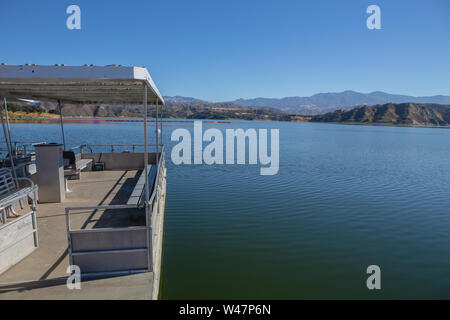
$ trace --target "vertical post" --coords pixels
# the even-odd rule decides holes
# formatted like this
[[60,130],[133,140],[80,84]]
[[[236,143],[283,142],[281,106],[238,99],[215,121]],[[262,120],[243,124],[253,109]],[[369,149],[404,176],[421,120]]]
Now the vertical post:
[[[9,120],[9,116],[8,112],[6,96],[4,99],[5,112],[7,127],[9,140],[11,145],[12,145],[11,133]],[[14,156],[18,155],[17,154],[17,148],[14,148]]]
[[62,101],[58,100],[58,106],[60,114],[60,121],[62,133],[62,137],[63,141],[64,151],[66,151],[66,143],[64,129],[63,121],[62,108],[61,102]]
[[161,151],[162,153],[163,137],[162,125],[163,119],[163,105],[161,105],[161,109],[160,124],[160,132],[159,130],[160,137]]
[[72,266],[73,264],[72,248],[71,237],[70,215],[70,210],[67,208],[65,208],[66,220],[66,228],[68,240],[68,249],[69,261],[69,265]]
[[159,159],[158,160],[159,144],[158,146],[159,141],[158,124],[159,114],[158,98],[156,98],[156,117],[155,128],[156,146],[156,165],[158,165]]
[[151,219],[149,213],[150,213],[149,208],[152,205],[148,203],[149,199],[149,191],[148,168],[148,152],[147,129],[147,118],[148,114],[147,95],[147,85],[144,81],[144,143],[144,163],[145,185],[145,209],[146,225],[147,229],[146,233],[147,237],[147,255],[148,271],[152,271],[153,268],[152,263],[153,260],[152,255],[153,250],[151,241],[152,237],[151,228]]
[[[7,145],[11,166],[12,174],[17,188],[18,187],[19,187],[16,173],[13,156],[12,151],[12,147],[10,143],[5,125],[4,121],[3,112],[3,108],[1,108],[0,111],[2,125],[5,139],[5,141]],[[6,104],[6,97],[4,100]]]
[[147,209],[147,203],[149,199],[149,194],[148,175],[148,151],[147,130],[147,115],[148,111],[147,100],[147,87],[145,82],[144,85],[144,156],[145,188],[145,195],[146,211]]

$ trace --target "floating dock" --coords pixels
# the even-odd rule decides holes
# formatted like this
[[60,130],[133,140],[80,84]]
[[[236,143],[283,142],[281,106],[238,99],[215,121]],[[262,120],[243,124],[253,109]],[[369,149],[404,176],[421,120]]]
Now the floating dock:
[[[161,205],[155,215],[154,227],[155,259],[155,271],[135,273],[131,270],[113,277],[106,275],[88,276],[81,283],[81,290],[68,290],[66,283],[68,275],[67,270],[69,263],[67,232],[65,208],[73,206],[112,206],[126,203],[130,196],[139,175],[139,170],[114,170],[116,171],[82,172],[79,180],[69,180],[71,192],[66,194],[67,198],[61,203],[40,204],[37,213],[37,227],[39,234],[39,248],[26,258],[12,267],[0,276],[0,299],[156,299],[158,295],[164,220],[165,200],[165,179],[163,179],[161,198]],[[117,229],[139,227],[145,227],[145,216],[141,215],[139,209],[110,210],[82,210],[71,216],[71,224],[73,229],[97,231],[106,228]]]
[[[96,152],[92,146],[82,145],[78,152],[67,148],[61,112],[62,144],[34,144],[35,153],[30,153],[29,162],[19,168],[14,166],[18,159],[5,132],[5,139],[9,147],[10,170],[14,177],[24,175],[37,186],[39,203],[36,209],[32,204],[31,211],[24,204],[27,194],[15,203],[3,201],[9,194],[0,198],[6,218],[0,226],[0,259],[7,262],[0,271],[0,299],[157,299],[159,294],[164,224],[166,189],[165,151],[160,136],[162,129],[160,120],[155,118],[155,145],[147,142],[147,102],[159,106],[165,103],[146,69],[141,67],[121,67],[5,66],[0,67],[0,96],[10,99],[56,100],[61,110],[64,103],[142,104],[145,110],[143,119],[144,137],[143,152],[135,152],[135,144],[132,151],[116,152],[112,143],[112,149],[106,152]],[[80,271],[80,289],[68,286]],[[25,218],[30,216],[27,227],[30,231],[23,227]],[[26,247],[20,243],[24,239],[29,239]],[[24,187],[16,180],[17,190]]]

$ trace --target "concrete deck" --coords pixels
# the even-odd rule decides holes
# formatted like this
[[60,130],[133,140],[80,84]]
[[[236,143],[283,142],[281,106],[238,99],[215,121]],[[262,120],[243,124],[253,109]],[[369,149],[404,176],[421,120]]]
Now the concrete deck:
[[[79,180],[69,180],[69,188],[72,192],[66,194],[66,199],[63,203],[42,204],[38,205],[37,216],[39,247],[34,252],[0,276],[0,299],[150,299],[152,291],[153,273],[144,273],[126,276],[100,279],[82,282],[82,290],[67,290],[64,278],[68,276],[66,269],[69,264],[67,245],[66,220],[64,207],[73,206],[89,206],[119,204],[125,204],[139,176],[138,170],[125,171],[82,172]],[[134,226],[145,225],[145,216],[131,213],[129,209],[111,212],[103,211],[89,211],[71,215],[71,229]]]
[[13,283],[0,285],[0,300],[149,300],[153,297],[151,291],[153,280],[153,272],[109,278],[86,280],[82,280],[80,290],[69,290],[66,285],[65,279],[50,279],[42,281],[23,283]]

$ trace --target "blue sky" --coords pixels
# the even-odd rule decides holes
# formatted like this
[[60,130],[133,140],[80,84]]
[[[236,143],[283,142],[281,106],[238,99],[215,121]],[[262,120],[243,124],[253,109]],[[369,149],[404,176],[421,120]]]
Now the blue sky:
[[[368,1],[358,0],[293,0],[245,0],[235,1],[197,0],[127,1],[75,0],[42,1],[0,0],[0,62],[11,64],[23,63],[81,65],[86,63],[98,65],[114,64],[147,66],[162,94],[190,96],[211,101],[225,101],[237,98],[307,96],[321,92],[337,92],[345,90],[368,92],[381,90],[391,93],[418,95],[450,94],[450,0],[372,0]],[[66,9],[71,3],[81,7],[82,30],[67,30],[66,25]],[[366,26],[366,8],[372,4],[380,5],[382,30],[368,30]]]

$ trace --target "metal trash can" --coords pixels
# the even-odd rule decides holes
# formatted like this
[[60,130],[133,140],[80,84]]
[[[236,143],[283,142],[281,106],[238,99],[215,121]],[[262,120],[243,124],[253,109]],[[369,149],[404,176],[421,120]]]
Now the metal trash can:
[[39,202],[44,203],[59,203],[66,199],[64,174],[63,153],[62,144],[52,143],[45,144],[35,145],[36,155],[36,165],[39,189],[38,190]]

